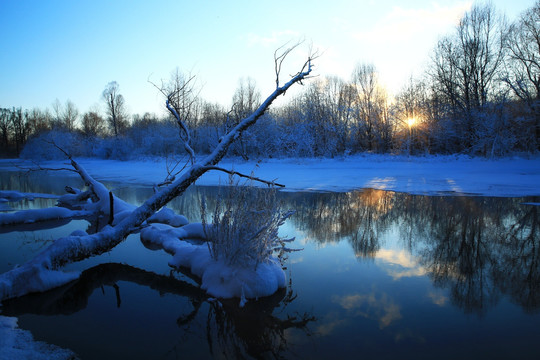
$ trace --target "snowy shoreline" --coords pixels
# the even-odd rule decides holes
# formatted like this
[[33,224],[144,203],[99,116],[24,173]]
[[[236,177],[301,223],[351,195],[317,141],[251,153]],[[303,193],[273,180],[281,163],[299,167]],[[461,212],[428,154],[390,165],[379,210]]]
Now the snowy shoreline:
[[[511,197],[532,196],[540,196],[540,156],[525,158],[518,157],[493,159],[477,158],[459,155],[441,156],[402,156],[367,154],[331,159],[270,159],[259,161],[246,161],[239,159],[224,159],[219,165],[247,174],[254,172],[255,176],[286,185],[285,191],[323,191],[344,192],[366,188],[370,188],[425,195],[469,195]],[[167,172],[166,158],[157,158],[125,161],[85,158],[77,160],[92,176],[101,181],[111,181],[150,186],[163,181]],[[218,185],[227,183],[227,175],[217,172],[210,172],[197,181],[197,185]],[[24,160],[2,159],[0,163],[0,171],[19,171],[18,166],[32,166],[33,164]],[[40,164],[44,167],[65,167],[65,161],[47,161]]]

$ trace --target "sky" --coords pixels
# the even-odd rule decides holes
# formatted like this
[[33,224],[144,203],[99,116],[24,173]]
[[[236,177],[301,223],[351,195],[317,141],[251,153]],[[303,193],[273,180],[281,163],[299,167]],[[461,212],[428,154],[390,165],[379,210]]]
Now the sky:
[[[63,104],[70,99],[82,113],[94,109],[104,109],[101,94],[109,82],[116,81],[130,114],[150,112],[160,115],[164,113],[164,99],[150,82],[161,84],[177,67],[181,73],[194,75],[203,99],[229,107],[240,79],[253,78],[264,99],[275,89],[274,52],[281,46],[304,41],[287,60],[283,80],[300,69],[307,57],[310,48],[317,50],[320,55],[315,62],[314,74],[322,76],[333,75],[349,80],[355,66],[360,63],[373,63],[379,72],[381,80],[391,94],[398,92],[410,78],[421,74],[438,39],[451,33],[460,18],[474,3],[470,0],[398,0],[264,1],[164,0],[142,1],[82,0],[78,1],[40,0],[0,0],[0,107],[51,108],[56,98]],[[511,22],[534,4],[534,0],[491,0],[496,9]]]

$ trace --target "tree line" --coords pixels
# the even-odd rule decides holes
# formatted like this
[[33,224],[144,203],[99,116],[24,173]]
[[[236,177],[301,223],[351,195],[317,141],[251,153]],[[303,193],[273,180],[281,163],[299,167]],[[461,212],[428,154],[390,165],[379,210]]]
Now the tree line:
[[[306,84],[303,90],[284,105],[269,112],[234,144],[229,153],[247,159],[253,157],[287,157],[338,156],[362,152],[424,154],[464,153],[485,156],[500,156],[517,152],[534,153],[540,149],[540,0],[510,24],[490,3],[474,5],[461,19],[453,31],[440,39],[435,45],[424,73],[417,78],[411,78],[398,94],[391,98],[379,80],[379,74],[374,64],[359,63],[348,80],[333,76],[318,77]],[[101,95],[106,112],[94,109],[80,115],[72,101],[62,105],[58,100],[53,104],[53,111],[37,109],[26,111],[16,108],[0,110],[0,150],[4,156],[51,157],[55,154],[42,148],[42,139],[60,142],[75,155],[124,159],[132,156],[181,154],[184,150],[178,139],[178,130],[175,119],[148,114],[128,116],[117,82],[110,82]],[[191,131],[191,146],[196,152],[206,153],[219,142],[220,137],[261,104],[261,96],[254,81],[248,78],[240,80],[229,108],[202,99],[194,77],[176,69],[159,90],[175,94],[174,108]]]

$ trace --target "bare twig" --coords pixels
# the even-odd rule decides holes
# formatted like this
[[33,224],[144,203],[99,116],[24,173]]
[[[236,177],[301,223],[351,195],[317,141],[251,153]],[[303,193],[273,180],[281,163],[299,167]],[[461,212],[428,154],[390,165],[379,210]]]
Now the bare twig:
[[171,184],[175,180],[177,175],[184,171],[189,164],[190,160],[185,161],[184,164],[179,170],[175,171],[179,164],[183,162],[184,161],[184,157],[176,162],[172,168],[172,170],[170,167],[168,158],[168,156],[166,160],[167,174],[165,178],[162,182],[157,184],[157,187],[160,187]]
[[72,159],[72,155],[66,151],[61,147],[56,144],[53,139],[49,141],[47,140],[43,140],[44,142],[49,144],[53,146],[64,154],[67,158],[71,160]]
[[174,107],[172,107],[170,103],[171,96],[170,94],[167,98],[166,103],[167,109],[173,114],[177,121],[177,122],[181,129],[184,133],[186,138],[184,141],[184,147],[187,153],[189,154],[191,163],[193,165],[195,161],[195,154],[193,149],[191,148],[190,143],[191,138],[190,135],[189,131],[186,125],[182,120]]
[[251,175],[247,175],[236,171],[230,170],[217,166],[208,166],[204,168],[209,171],[210,170],[215,170],[224,172],[230,175],[234,175],[245,178],[255,181],[263,183],[269,186],[276,186],[284,188],[286,186],[275,182],[275,179],[271,181],[265,180]]
[[286,43],[278,48],[274,53],[274,61],[276,80],[276,88],[279,88],[279,79],[283,62],[285,59],[289,54],[291,52],[302,43],[300,42],[299,42],[288,48],[284,48],[286,47],[288,43]]
[[180,128],[180,138],[184,143],[184,148],[190,157],[190,162],[192,166],[195,162],[195,153],[191,146],[191,138],[187,123],[192,116],[194,106],[198,98],[198,93],[195,93],[193,81],[194,82],[195,76],[190,74],[187,79],[182,75],[177,72],[173,74],[169,84],[165,84],[162,79],[161,86],[158,86],[154,83],[148,80],[159,92],[165,96],[166,100],[166,106],[168,110],[174,117]]
[[14,164],[15,167],[22,170],[26,171],[27,173],[39,171],[64,171],[77,172],[77,171],[71,168],[62,168],[64,167],[58,168],[49,168],[43,167],[38,163],[34,161],[31,162],[34,164],[34,167],[32,168],[21,166],[17,164]]

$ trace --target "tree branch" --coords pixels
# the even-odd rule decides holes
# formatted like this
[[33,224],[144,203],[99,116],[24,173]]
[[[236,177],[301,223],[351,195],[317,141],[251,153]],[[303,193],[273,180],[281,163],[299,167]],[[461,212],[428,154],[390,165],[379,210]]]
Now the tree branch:
[[205,167],[206,171],[215,170],[224,172],[230,175],[234,175],[245,178],[255,181],[263,183],[269,186],[276,186],[284,188],[286,186],[275,182],[275,179],[271,181],[268,181],[251,175],[247,175],[236,171],[230,170],[217,166],[207,166]]
[[166,105],[168,110],[173,114],[177,121],[177,122],[181,129],[184,133],[186,137],[186,139],[184,142],[184,147],[187,153],[189,154],[190,158],[191,164],[194,164],[195,160],[195,154],[193,149],[191,148],[190,143],[191,139],[189,131],[187,127],[180,117],[178,113],[170,104],[170,100],[171,94],[169,94],[166,101]]

